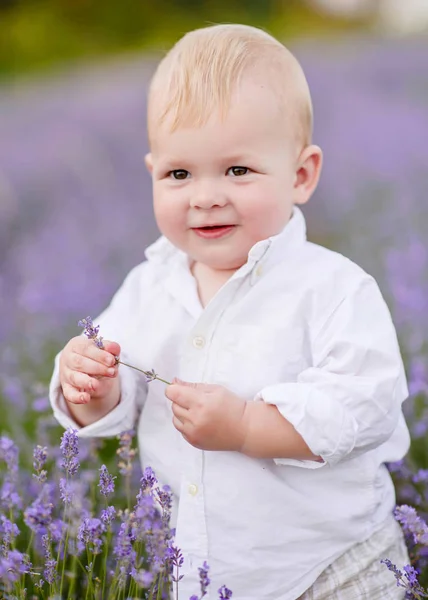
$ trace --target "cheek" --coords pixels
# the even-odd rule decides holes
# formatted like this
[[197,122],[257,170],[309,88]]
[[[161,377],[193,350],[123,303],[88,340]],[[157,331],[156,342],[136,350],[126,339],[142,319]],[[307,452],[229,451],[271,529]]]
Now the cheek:
[[252,190],[251,194],[248,194],[244,202],[240,203],[240,213],[241,217],[247,226],[247,230],[253,238],[263,239],[279,232],[290,218],[291,212],[291,202],[287,197],[287,193],[272,185],[257,189]]
[[184,203],[180,199],[180,195],[177,193],[172,194],[172,192],[154,187],[153,192],[153,201],[154,213],[157,224],[161,232],[169,238],[178,232],[185,225],[187,212]]

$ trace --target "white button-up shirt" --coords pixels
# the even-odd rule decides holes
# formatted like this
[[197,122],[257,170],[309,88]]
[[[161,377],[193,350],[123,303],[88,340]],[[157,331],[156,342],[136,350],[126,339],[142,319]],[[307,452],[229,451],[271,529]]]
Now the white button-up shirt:
[[[395,505],[394,488],[384,463],[401,459],[409,447],[409,435],[400,407],[408,392],[395,331],[386,305],[373,278],[343,256],[307,241],[304,215],[296,208],[289,223],[280,234],[259,242],[250,251],[247,262],[226,282],[204,309],[201,305],[187,256],[162,237],[146,250],[147,260],[133,269],[103,314],[96,321],[104,338],[119,342],[127,362],[147,370],[153,368],[162,378],[221,384],[248,401],[258,398],[276,406],[285,418],[292,423],[314,454],[323,457],[324,463],[283,458],[255,459],[236,452],[198,450],[186,442],[173,426],[171,404],[164,394],[165,385],[157,380],[148,384],[133,370],[120,366],[122,393],[118,407],[97,422],[79,429],[80,436],[112,436],[133,426],[138,405],[144,406],[137,426],[142,465],[152,467],[162,484],[169,483],[174,493],[173,525],[177,527],[177,542],[185,557],[179,598],[185,600],[199,591],[198,568],[207,559],[212,581],[207,598],[217,598],[216,590],[224,583],[233,590],[234,600],[295,600],[335,558],[382,527]],[[56,418],[64,427],[77,425],[70,417],[60,392],[57,362],[51,386],[51,400]]]

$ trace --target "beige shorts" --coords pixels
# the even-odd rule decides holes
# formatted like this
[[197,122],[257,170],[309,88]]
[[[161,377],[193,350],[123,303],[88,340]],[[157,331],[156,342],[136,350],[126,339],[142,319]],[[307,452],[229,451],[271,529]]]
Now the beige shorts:
[[298,600],[404,600],[406,591],[401,587],[397,586],[395,577],[380,560],[386,558],[390,559],[400,570],[410,562],[402,531],[395,519],[391,515],[391,520],[380,530],[374,534],[367,540],[354,546],[325,569],[314,583]]

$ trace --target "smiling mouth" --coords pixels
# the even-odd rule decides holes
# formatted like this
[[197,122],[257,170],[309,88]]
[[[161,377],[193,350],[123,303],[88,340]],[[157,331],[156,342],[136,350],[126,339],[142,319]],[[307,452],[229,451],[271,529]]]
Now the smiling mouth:
[[227,234],[232,231],[235,227],[235,225],[215,225],[211,226],[207,226],[191,228],[198,236],[208,238],[217,238]]

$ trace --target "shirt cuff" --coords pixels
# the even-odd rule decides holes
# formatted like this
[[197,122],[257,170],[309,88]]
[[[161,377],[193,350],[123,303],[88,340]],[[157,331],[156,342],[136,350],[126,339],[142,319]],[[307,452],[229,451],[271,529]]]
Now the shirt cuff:
[[89,425],[83,427],[78,425],[72,417],[68,409],[67,403],[62,393],[59,377],[59,354],[55,359],[55,369],[51,381],[49,391],[49,397],[55,419],[66,429],[71,427],[77,431],[79,437],[112,437],[118,435],[122,432],[133,428],[137,418],[137,407],[136,398],[138,391],[138,386],[135,375],[124,369],[120,374],[121,392],[120,402],[113,410],[97,421]]
[[298,383],[286,383],[266,387],[256,394],[255,400],[262,400],[268,404],[275,405],[285,419],[290,422],[306,443],[313,454],[322,458],[324,462],[283,458],[274,458],[275,464],[295,466],[312,469],[322,468],[326,465],[334,465],[353,450],[356,442],[357,430],[357,423],[350,413],[344,406],[310,384]]

